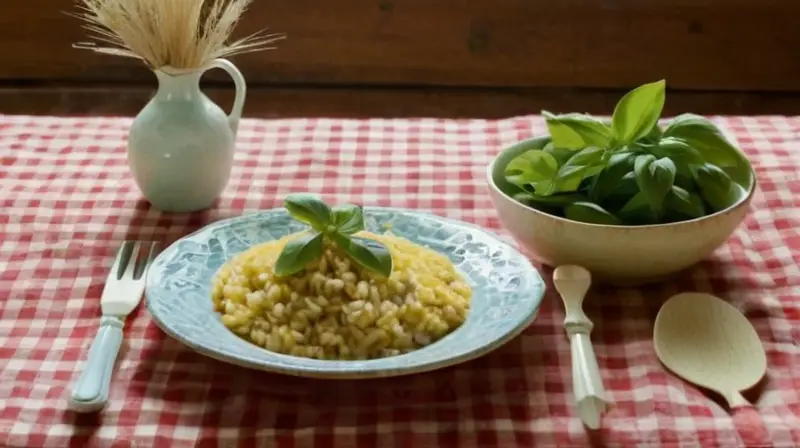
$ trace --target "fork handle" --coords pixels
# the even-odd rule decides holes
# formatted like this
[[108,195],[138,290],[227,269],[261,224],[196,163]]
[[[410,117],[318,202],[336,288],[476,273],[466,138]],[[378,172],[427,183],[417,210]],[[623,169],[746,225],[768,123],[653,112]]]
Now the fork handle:
[[101,409],[107,403],[113,369],[121,344],[123,336],[122,332],[124,324],[122,320],[114,316],[102,316],[100,326],[90,348],[86,365],[73,389],[71,396],[71,402],[75,410],[89,412]]

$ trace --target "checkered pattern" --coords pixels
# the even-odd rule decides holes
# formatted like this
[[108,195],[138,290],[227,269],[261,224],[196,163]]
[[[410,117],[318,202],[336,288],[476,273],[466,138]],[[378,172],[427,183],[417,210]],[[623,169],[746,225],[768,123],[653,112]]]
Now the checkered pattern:
[[[551,287],[536,321],[524,333],[493,353],[456,367],[397,379],[335,382],[300,379],[248,370],[211,360],[164,336],[141,306],[129,319],[107,410],[97,415],[77,415],[65,409],[69,387],[78,375],[99,320],[99,301],[108,267],[123,238],[154,239],[168,243],[212,221],[278,205],[286,193],[303,190],[322,193],[327,200],[421,209],[479,224],[505,236],[488,197],[484,170],[491,157],[506,145],[545,130],[539,117],[521,117],[504,120],[348,120],[310,119],[242,122],[233,178],[217,205],[209,211],[188,215],[162,215],[141,199],[124,160],[128,118],[43,118],[0,115],[0,417],[0,446],[9,447],[189,447],[354,447],[503,446],[583,446],[594,443],[622,446],[800,446],[800,117],[715,118],[735,135],[756,166],[759,186],[750,215],[726,245],[676,282],[639,289],[596,289],[586,304],[596,326],[592,335],[604,381],[614,405],[598,432],[585,431],[572,406],[569,346],[561,326],[563,311]],[[731,417],[719,401],[674,377],[659,364],[651,343],[653,321],[662,300],[683,290],[710,291],[731,300],[754,324],[768,354],[769,372],[755,411],[742,410]]]

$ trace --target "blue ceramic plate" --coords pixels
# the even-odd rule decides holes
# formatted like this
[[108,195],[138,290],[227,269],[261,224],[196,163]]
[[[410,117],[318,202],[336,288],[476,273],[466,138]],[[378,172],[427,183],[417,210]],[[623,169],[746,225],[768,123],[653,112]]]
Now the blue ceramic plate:
[[149,271],[146,289],[146,305],[158,326],[169,335],[201,353],[216,359],[247,367],[293,375],[323,378],[354,378],[381,377],[421,372],[448,366],[478,357],[500,346],[520,333],[534,319],[545,291],[544,281],[527,259],[513,248],[490,234],[474,226],[428,214],[398,209],[366,207],[364,211],[366,228],[378,234],[390,229],[395,234],[449,256],[473,289],[471,308],[465,322],[448,336],[428,346],[403,355],[363,361],[333,361],[302,358],[270,352],[238,337],[223,326],[210,298],[210,282],[216,270],[232,256],[253,246],[301,230],[303,225],[294,220],[281,208],[216,222],[176,242],[159,255]]

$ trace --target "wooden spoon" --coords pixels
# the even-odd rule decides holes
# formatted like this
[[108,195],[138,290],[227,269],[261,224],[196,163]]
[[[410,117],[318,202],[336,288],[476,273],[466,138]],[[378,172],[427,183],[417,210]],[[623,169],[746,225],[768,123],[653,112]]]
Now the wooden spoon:
[[717,392],[723,396],[731,409],[752,406],[739,392],[755,386],[766,372],[766,354],[755,330],[746,318],[732,305],[710,294],[690,292],[673,296],[662,306],[656,318],[654,330],[654,344],[657,355],[666,367],[682,378],[697,385]]

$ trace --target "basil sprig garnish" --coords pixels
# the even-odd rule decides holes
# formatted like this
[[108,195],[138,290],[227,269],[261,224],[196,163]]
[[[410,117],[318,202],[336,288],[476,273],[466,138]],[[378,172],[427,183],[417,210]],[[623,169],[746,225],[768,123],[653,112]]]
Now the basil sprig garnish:
[[289,276],[301,271],[311,262],[322,256],[324,249],[324,238],[330,239],[344,251],[352,260],[365,269],[386,277],[391,274],[393,266],[391,255],[388,249],[381,242],[352,236],[365,229],[362,208],[351,204],[331,207],[315,195],[300,193],[288,195],[284,201],[284,207],[293,218],[310,226],[310,229],[288,242],[277,259],[274,273],[279,276]]
[[609,225],[633,225],[672,222],[696,218],[730,207],[746,195],[744,189],[729,177],[730,168],[742,163],[736,149],[710,120],[696,114],[684,114],[676,117],[663,129],[658,125],[665,103],[665,82],[661,80],[640,86],[624,95],[617,104],[610,120],[602,120],[586,114],[570,113],[558,115],[542,111],[549,133],[549,138],[540,149],[527,150],[511,160],[505,168],[505,180],[516,190],[508,192],[515,199],[530,206],[577,221]]

